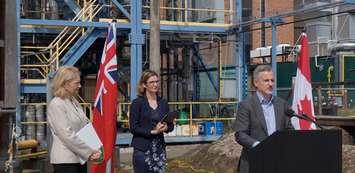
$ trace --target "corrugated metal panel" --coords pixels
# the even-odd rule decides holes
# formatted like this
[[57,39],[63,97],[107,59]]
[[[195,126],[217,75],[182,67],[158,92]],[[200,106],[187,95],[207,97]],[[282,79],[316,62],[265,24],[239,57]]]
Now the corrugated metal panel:
[[316,42],[321,39],[322,40],[330,39],[331,33],[331,23],[329,22],[313,22],[311,23],[307,23],[306,25],[306,29],[309,43],[310,42]]

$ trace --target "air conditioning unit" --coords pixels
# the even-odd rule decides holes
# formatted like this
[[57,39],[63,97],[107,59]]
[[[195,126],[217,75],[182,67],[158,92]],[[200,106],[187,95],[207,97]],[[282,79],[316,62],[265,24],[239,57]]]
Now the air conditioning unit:
[[328,51],[328,44],[326,43],[319,43],[318,46],[318,56],[329,56]]
[[267,57],[271,56],[271,46],[267,47],[260,47],[250,51],[250,57],[253,58],[263,57]]
[[328,50],[328,45],[329,39],[324,37],[317,37],[317,41],[311,42],[309,42],[309,55],[310,57],[321,56],[327,56],[329,55]]
[[286,54],[286,49],[289,49],[287,48],[292,47],[288,44],[279,44],[278,46],[277,44],[276,50],[276,54],[278,55],[282,54],[280,55],[285,54]]

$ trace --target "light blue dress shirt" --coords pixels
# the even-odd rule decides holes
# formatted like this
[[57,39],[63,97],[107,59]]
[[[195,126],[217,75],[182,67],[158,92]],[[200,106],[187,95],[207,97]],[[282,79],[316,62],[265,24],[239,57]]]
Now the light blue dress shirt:
[[269,101],[264,98],[258,91],[257,94],[257,95],[261,104],[261,106],[263,110],[264,117],[266,122],[268,134],[269,136],[276,131],[276,124],[274,108],[273,103],[273,95]]

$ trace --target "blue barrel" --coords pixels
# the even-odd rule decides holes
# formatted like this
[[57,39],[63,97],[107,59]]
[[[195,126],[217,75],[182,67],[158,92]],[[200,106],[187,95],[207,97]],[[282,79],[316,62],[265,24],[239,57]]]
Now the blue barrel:
[[200,127],[200,134],[207,136],[214,135],[222,135],[224,130],[224,126],[223,122],[219,121],[206,121],[208,122],[203,122]]
[[215,124],[216,122],[215,126],[216,124],[216,135],[223,135],[224,129],[224,123],[221,121],[216,121]]

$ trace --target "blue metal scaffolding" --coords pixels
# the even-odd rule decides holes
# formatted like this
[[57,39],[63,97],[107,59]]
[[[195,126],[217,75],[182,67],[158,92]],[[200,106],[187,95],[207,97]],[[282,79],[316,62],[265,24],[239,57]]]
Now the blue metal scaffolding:
[[[73,43],[61,54],[61,58],[58,62],[59,66],[64,65],[75,65],[89,48],[93,45],[98,38],[103,37],[110,22],[98,20],[98,17],[94,17],[90,20],[74,20],[78,16],[82,14],[86,14],[84,7],[82,7],[73,0],[67,0],[63,1],[57,1],[59,6],[67,6],[68,12],[64,14],[73,20],[58,19],[21,18],[19,14],[18,19],[18,23],[19,34],[39,34],[60,35],[65,30],[69,28],[80,28],[81,31],[78,37],[70,39]],[[129,11],[125,8],[127,5],[122,4],[116,0],[112,0],[113,5],[110,7],[116,7],[118,11],[122,12],[127,19],[125,20],[112,19],[111,22],[117,22],[117,32],[128,34],[130,46],[130,92],[129,97],[131,101],[137,96],[136,90],[139,78],[142,71],[142,46],[145,44],[146,34],[149,29],[149,22],[142,21],[142,10],[143,8],[142,1],[131,0],[129,5],[130,9]],[[198,24],[190,25],[187,23],[171,22],[173,23],[161,23],[160,28],[161,32],[170,33],[202,33],[207,34],[211,33],[218,34],[225,34],[229,29],[230,25],[214,25]],[[50,89],[48,85],[49,78],[45,76],[40,79],[21,79],[20,94],[29,94],[33,93],[42,94],[48,94]],[[202,58],[199,54],[197,45],[195,52],[199,65],[208,75],[210,81],[214,89],[218,92],[218,84],[213,79],[203,63]],[[208,137],[204,138],[194,138],[194,140],[203,141],[216,140],[215,138]],[[20,124],[21,119],[20,96],[19,97],[19,105],[17,118]],[[171,139],[172,142],[176,142],[187,141],[186,137],[182,138]],[[110,4],[102,4],[101,0],[95,8],[104,8]],[[38,53],[47,55],[50,48],[46,48],[44,52]],[[18,42],[18,49],[21,50],[21,39]],[[103,12],[96,16],[104,16],[108,14]],[[67,31],[67,35],[69,35],[77,30]],[[17,0],[18,6],[22,1]],[[17,13],[20,14],[20,8]],[[50,54],[49,60],[52,59]],[[19,72],[21,71],[19,67]]]

